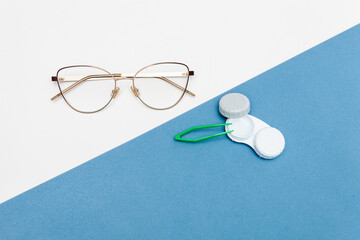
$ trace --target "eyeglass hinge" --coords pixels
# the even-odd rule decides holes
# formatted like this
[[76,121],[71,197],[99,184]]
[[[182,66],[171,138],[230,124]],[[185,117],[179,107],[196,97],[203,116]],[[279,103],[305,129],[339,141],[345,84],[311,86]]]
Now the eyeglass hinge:
[[52,76],[52,81],[63,81],[64,79],[64,77],[62,77]]

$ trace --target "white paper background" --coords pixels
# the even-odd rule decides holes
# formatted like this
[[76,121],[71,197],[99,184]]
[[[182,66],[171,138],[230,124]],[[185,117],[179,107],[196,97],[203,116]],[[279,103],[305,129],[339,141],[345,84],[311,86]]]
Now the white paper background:
[[[135,137],[175,117],[213,97],[359,23],[360,0],[347,1],[279,1],[163,1],[159,0],[147,1],[142,0],[130,1],[7,1],[0,1],[0,110],[0,203],[21,193]],[[187,97],[176,107],[167,111],[156,111],[146,108],[131,94],[129,82],[119,82],[121,90],[117,98],[102,112],[90,115],[79,114],[68,107],[61,98],[53,103],[49,99],[58,91],[56,84],[50,81],[50,76],[55,74],[59,67],[75,64],[89,64],[101,67],[113,72],[133,72],[146,65],[161,61],[179,61],[188,64],[195,72],[188,89],[198,94],[195,98]]]

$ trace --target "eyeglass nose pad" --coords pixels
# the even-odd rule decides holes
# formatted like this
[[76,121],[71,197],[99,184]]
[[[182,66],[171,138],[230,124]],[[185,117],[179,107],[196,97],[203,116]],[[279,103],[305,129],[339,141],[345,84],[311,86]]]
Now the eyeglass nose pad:
[[131,89],[133,94],[134,94],[135,97],[137,97],[141,94],[140,93],[138,89],[133,87],[132,85],[130,88]]
[[113,97],[114,100],[117,95],[120,89],[121,88],[117,87],[113,90],[112,89],[112,94],[111,94]]

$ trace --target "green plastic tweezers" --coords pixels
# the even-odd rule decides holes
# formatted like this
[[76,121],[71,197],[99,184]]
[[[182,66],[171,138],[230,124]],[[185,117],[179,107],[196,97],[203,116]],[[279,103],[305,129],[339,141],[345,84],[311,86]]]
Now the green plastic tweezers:
[[190,132],[198,129],[202,129],[215,127],[231,125],[233,123],[226,123],[224,124],[218,124],[206,125],[202,126],[192,127],[182,132],[175,136],[175,140],[177,141],[192,142],[197,142],[215,137],[227,134],[233,132],[234,130],[229,131],[225,132],[218,133],[213,135],[207,136],[200,138],[194,139],[190,139],[180,138],[184,135]]

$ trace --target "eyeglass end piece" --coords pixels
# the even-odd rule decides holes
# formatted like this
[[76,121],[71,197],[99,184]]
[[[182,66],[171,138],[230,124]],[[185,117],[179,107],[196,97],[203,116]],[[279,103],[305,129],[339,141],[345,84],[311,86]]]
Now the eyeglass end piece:
[[57,76],[52,76],[51,79],[53,81],[57,81]]
[[194,75],[194,71],[189,71],[189,76],[193,76]]

